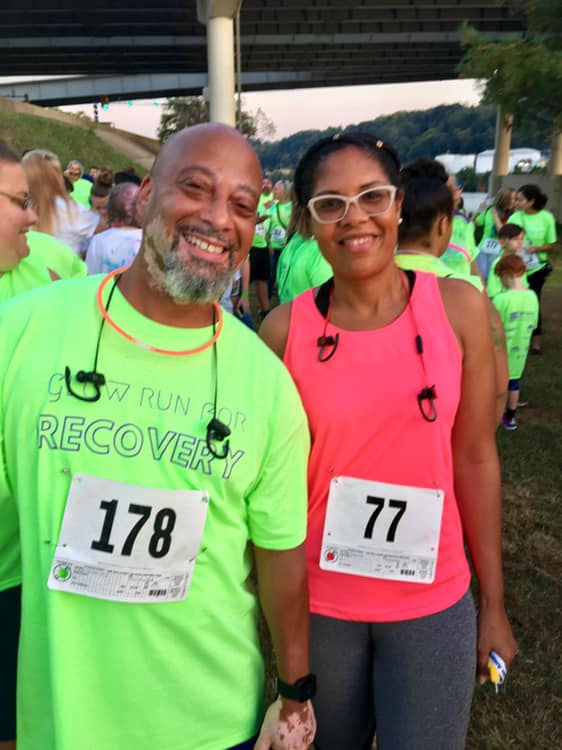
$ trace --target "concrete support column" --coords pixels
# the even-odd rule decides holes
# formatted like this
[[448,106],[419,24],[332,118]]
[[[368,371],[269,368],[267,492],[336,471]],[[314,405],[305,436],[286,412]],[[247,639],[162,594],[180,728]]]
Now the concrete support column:
[[209,98],[210,120],[235,126],[235,98],[234,55],[234,31],[233,20],[240,6],[240,0],[198,0],[198,15],[199,21],[207,26],[208,91]]
[[495,149],[493,165],[493,169],[489,179],[488,191],[492,196],[499,189],[501,182],[501,178],[507,175],[509,171],[509,156],[513,115],[503,112],[501,106],[498,106],[497,111],[495,142]]
[[554,177],[562,175],[562,131],[554,131],[552,142],[551,157],[549,163],[549,174]]

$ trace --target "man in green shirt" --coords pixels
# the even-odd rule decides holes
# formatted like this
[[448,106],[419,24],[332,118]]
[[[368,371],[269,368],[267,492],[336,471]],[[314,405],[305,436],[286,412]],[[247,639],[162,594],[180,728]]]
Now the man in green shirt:
[[73,189],[71,194],[73,199],[90,210],[90,196],[92,189],[92,183],[83,178],[83,166],[78,160],[71,160],[64,173],[72,183]]
[[[0,373],[0,439],[4,446],[0,471],[0,509],[19,518],[23,580],[23,608],[18,689],[18,750],[77,750],[95,745],[96,750],[226,750],[257,747],[261,750],[306,750],[314,738],[314,677],[308,674],[308,603],[305,565],[307,421],[289,373],[256,336],[232,316],[224,316],[216,302],[247,255],[253,237],[261,180],[258,158],[242,136],[227,126],[208,124],[182,131],[167,141],[139,191],[139,209],[144,218],[142,247],[130,268],[102,277],[71,280],[5,305],[0,314]],[[276,651],[280,695],[263,718],[263,666],[257,630],[257,599],[248,580],[255,559],[260,599]],[[0,585],[19,572],[13,558],[0,557]]]

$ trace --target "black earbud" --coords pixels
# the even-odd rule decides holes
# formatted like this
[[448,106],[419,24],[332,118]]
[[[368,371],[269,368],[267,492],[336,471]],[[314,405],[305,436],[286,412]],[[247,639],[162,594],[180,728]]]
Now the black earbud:
[[101,393],[100,386],[105,385],[106,381],[104,374],[94,371],[96,370],[87,372],[80,369],[76,375],[76,380],[81,383],[91,383],[94,388],[94,394],[90,396],[84,396],[74,391],[71,385],[71,375],[70,368],[66,365],[64,374],[66,387],[69,394],[78,399],[85,402],[94,402],[100,399]]
[[83,383],[91,383],[95,385],[105,385],[106,381],[105,376],[101,373],[93,371],[87,372],[81,370],[77,372],[76,377],[77,381]]
[[[435,404],[435,400],[437,396],[434,385],[423,388],[417,395],[417,399],[420,412],[424,419],[429,422],[435,422],[437,417],[437,412]],[[423,402],[425,400],[429,401],[429,410],[425,410]]]
[[[317,338],[317,345],[320,349],[318,356],[318,361],[325,362],[332,358],[337,349],[339,341],[339,332],[334,336],[336,337],[324,335]],[[324,352],[330,347],[331,347],[326,355]]]
[[[222,422],[215,417],[213,417],[207,426],[206,439],[207,448],[214,457],[220,459],[225,459],[229,450],[229,440],[225,439],[231,434],[231,430]],[[225,441],[220,452],[218,450],[214,443],[222,443]]]

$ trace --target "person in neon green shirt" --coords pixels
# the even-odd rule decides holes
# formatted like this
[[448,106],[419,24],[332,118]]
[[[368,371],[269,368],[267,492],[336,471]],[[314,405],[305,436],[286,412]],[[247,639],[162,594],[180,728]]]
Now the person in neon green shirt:
[[73,252],[72,249],[54,237],[45,233],[31,230],[27,234],[27,239],[30,250],[31,257],[37,257],[41,259],[42,263],[52,269],[60,279],[75,278],[86,276],[88,272],[86,263]]
[[483,228],[478,248],[477,263],[483,278],[488,279],[491,263],[499,257],[501,251],[497,236],[499,231],[513,211],[515,202],[515,192],[512,188],[502,187],[497,192],[494,198],[493,205],[482,204],[479,210],[473,218],[474,227]]
[[254,283],[259,307],[260,320],[264,318],[269,311],[269,292],[268,287],[270,276],[270,257],[268,241],[268,237],[270,222],[270,210],[274,202],[274,197],[272,191],[272,184],[270,178],[264,178],[257,210],[257,219],[255,232],[250,253],[250,283]]
[[[400,174],[403,197],[400,223],[398,229],[398,248],[395,254],[395,264],[404,270],[414,270],[466,281],[481,292],[483,288],[478,277],[454,271],[442,262],[442,255],[449,244],[454,208],[453,196],[447,184],[448,174],[440,162],[428,159],[419,159],[403,168]],[[498,423],[501,419],[504,409],[508,376],[505,340],[502,323],[495,308],[488,301],[488,309],[494,341],[496,387],[496,407],[495,416]]]
[[502,291],[493,298],[493,302],[499,313],[504,325],[507,342],[509,373],[508,398],[502,424],[508,430],[517,430],[516,413],[520,392],[520,381],[525,365],[532,332],[538,322],[539,304],[535,293],[522,284],[526,269],[523,259],[514,253],[509,253],[502,256],[496,266],[495,271],[502,284]]
[[271,261],[271,268],[268,292],[270,297],[273,295],[276,282],[277,268],[280,255],[287,241],[289,226],[291,221],[292,205],[290,195],[291,183],[288,181],[281,180],[276,182],[273,188],[273,192],[275,200],[269,211],[270,217],[268,231],[268,241],[272,252]]
[[443,262],[443,256],[449,245],[452,230],[454,205],[452,195],[448,185],[449,178],[445,169],[438,161],[427,159],[419,159],[402,169],[401,176],[404,198],[395,262],[401,269],[418,270],[434,274],[440,277],[450,277],[465,280],[481,292],[483,287],[478,277],[455,270]]
[[548,198],[537,185],[529,184],[519,187],[516,197],[516,212],[508,219],[508,223],[513,223],[522,227],[525,233],[525,255],[527,279],[530,287],[535,293],[539,302],[539,315],[538,322],[531,339],[531,354],[541,354],[542,319],[540,305],[541,293],[546,279],[553,269],[548,260],[548,253],[557,245],[556,227],[554,216],[545,208]]
[[461,212],[460,208],[462,204],[462,188],[458,185],[454,176],[450,174],[448,181],[453,197],[455,209],[452,224],[450,243],[440,259],[453,270],[460,273],[479,276],[479,272],[476,260],[478,253],[475,241],[473,224],[466,215]]
[[[252,332],[231,316],[223,316],[215,303],[248,253],[253,234],[261,179],[259,161],[247,141],[233,129],[213,123],[181,131],[166,142],[139,193],[139,209],[145,215],[143,244],[131,267],[112,276],[71,280],[5,305],[0,316],[1,359],[0,438],[5,446],[0,473],[0,508],[18,511],[23,567],[23,604],[18,693],[18,750],[74,750],[95,744],[96,750],[194,750],[253,747],[263,716],[263,666],[257,630],[257,600],[248,583],[253,554],[257,568],[259,596],[272,636],[280,675],[280,697],[266,713],[257,747],[306,750],[314,739],[313,678],[308,673],[308,604],[305,566],[307,422],[290,375]],[[6,559],[0,559],[0,582],[6,582]]]
[[[523,251],[524,237],[523,229],[517,225],[512,223],[508,223],[501,227],[498,234],[498,242],[500,246],[502,254],[492,262],[487,282],[487,294],[492,299],[504,289],[500,278],[495,271],[497,265],[502,257],[513,254],[522,255]],[[519,280],[524,288],[529,288],[526,273]]]
[[298,232],[294,232],[281,254],[277,270],[277,283],[279,298],[281,303],[289,302],[304,291],[322,284],[332,276],[332,270],[328,263],[321,254],[316,241],[313,237],[304,237]]
[[[50,284],[51,280],[48,269],[40,260],[31,257],[27,237],[28,230],[37,220],[37,216],[31,205],[28,182],[17,156],[4,142],[0,141],[0,302],[25,293],[38,286]],[[5,574],[0,585],[0,626],[2,634],[0,649],[0,746],[5,750],[14,750],[16,732],[15,719],[16,671],[20,602],[21,598],[17,541],[18,535],[17,520],[12,512],[0,503],[0,558],[3,562]]]
[[83,178],[84,169],[81,163],[76,160],[70,161],[64,174],[70,181],[73,187],[71,195],[73,199],[88,209],[91,207],[90,196],[93,186],[91,182]]

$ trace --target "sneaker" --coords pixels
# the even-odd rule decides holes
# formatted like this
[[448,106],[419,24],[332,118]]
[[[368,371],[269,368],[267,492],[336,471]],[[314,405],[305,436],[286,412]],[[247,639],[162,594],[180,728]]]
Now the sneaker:
[[502,423],[503,427],[507,430],[512,431],[516,430],[518,427],[514,416],[510,419],[504,416],[502,418]]

